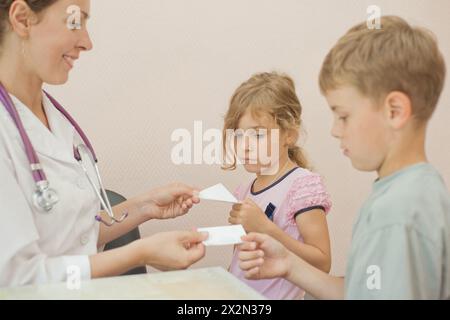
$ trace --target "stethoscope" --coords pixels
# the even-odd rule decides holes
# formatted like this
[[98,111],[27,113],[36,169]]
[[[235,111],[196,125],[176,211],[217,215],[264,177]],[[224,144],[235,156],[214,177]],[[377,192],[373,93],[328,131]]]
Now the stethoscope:
[[[25,151],[29,162],[33,178],[36,185],[36,190],[33,195],[33,200],[34,204],[39,211],[43,213],[49,213],[59,200],[57,192],[50,187],[42,166],[33,147],[11,98],[2,84],[0,82],[0,99],[3,104],[10,115],[18,130],[25,147]],[[115,218],[108,198],[102,182],[97,164],[98,160],[90,142],[80,127],[65,109],[52,97],[45,90],[44,92],[57,110],[59,110],[75,129],[84,143],[77,146],[73,146],[74,154],[74,158],[78,161],[82,168],[102,205],[103,208],[107,213],[111,221],[107,223],[98,213],[95,217],[96,220],[108,226],[112,226],[115,222],[120,223],[128,216],[128,212],[123,213],[119,219]],[[100,186],[101,194],[94,183],[82,161],[82,153],[87,154],[93,165]]]

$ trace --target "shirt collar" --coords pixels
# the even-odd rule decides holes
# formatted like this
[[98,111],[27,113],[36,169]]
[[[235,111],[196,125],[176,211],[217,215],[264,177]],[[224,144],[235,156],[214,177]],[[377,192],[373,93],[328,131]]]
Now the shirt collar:
[[421,163],[414,164],[406,167],[393,173],[390,175],[376,180],[373,184],[373,191],[376,192],[391,184],[392,182],[401,176],[410,173],[410,172],[422,167],[426,167],[430,166],[430,164],[425,162],[421,162]]
[[13,95],[10,95],[13,102],[17,110],[25,129],[38,156],[40,154],[57,160],[74,163],[76,161],[73,156],[73,147],[75,130],[68,120],[56,109],[46,95],[42,92],[43,98],[43,105],[51,131],[40,121],[26,105]]

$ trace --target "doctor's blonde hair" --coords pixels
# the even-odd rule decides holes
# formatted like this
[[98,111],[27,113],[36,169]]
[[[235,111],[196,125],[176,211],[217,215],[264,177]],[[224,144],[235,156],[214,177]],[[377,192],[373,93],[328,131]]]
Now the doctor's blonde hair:
[[[9,27],[9,11],[11,6],[15,0],[0,0],[0,46],[2,45],[5,32]],[[21,0],[26,3],[31,10],[36,14],[41,12],[59,0]]]
[[[257,117],[263,114],[268,115],[275,120],[281,130],[294,130],[299,133],[301,125],[302,106],[296,94],[294,81],[288,75],[275,72],[269,73],[261,73],[253,75],[250,79],[240,85],[233,95],[230,102],[228,111],[225,116],[223,132],[223,144],[224,164],[222,169],[228,170],[232,170],[236,169],[236,156],[234,153],[232,163],[227,162],[226,159],[228,153],[226,139],[227,130],[234,130],[238,129],[238,123],[247,110],[250,110],[253,116]],[[291,161],[295,162],[299,167],[311,169],[307,159],[302,148],[295,143],[288,147],[288,155]]]

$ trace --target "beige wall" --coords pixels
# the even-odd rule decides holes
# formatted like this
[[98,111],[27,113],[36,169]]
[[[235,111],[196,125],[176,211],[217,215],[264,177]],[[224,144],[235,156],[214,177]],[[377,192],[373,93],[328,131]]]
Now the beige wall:
[[[352,222],[359,207],[370,190],[374,174],[358,172],[351,168],[349,161],[340,154],[338,142],[329,135],[331,115],[317,87],[317,78],[322,60],[335,41],[352,25],[365,19],[367,5],[378,4],[384,14],[399,14],[411,22],[430,27],[437,35],[446,60],[450,65],[450,23],[448,19],[450,0],[398,0],[394,1],[328,0],[221,0],[135,0],[129,1],[107,0],[92,0],[92,19],[89,23],[95,51],[83,55],[73,72],[68,85],[50,89],[75,116],[91,138],[99,156],[105,184],[128,197],[165,183],[177,180],[203,187],[222,182],[231,189],[248,176],[241,171],[230,173],[222,172],[217,166],[191,165],[176,166],[171,163],[170,152],[174,144],[170,139],[171,132],[178,128],[188,128],[192,133],[194,120],[202,120],[205,128],[220,128],[230,95],[239,84],[255,72],[276,70],[287,72],[295,79],[299,95],[304,106],[304,120],[308,134],[305,145],[316,168],[325,178],[335,206],[328,218],[331,234],[333,258],[333,272],[340,275],[344,273],[351,235]],[[450,131],[448,127],[450,116],[450,85],[448,80],[437,111],[432,121],[428,137],[428,152],[430,158],[450,184]],[[159,231],[226,224],[229,205],[204,202],[190,212],[188,216],[172,221],[152,221],[140,229],[146,235]],[[229,265],[231,248],[222,248],[208,248],[207,257],[196,266]]]

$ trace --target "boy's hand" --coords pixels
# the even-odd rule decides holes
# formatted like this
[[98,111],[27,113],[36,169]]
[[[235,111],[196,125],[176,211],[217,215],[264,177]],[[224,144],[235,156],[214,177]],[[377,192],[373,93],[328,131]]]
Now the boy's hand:
[[280,277],[286,278],[289,274],[291,266],[290,253],[283,245],[268,235],[256,233],[251,233],[242,237],[243,243],[238,246],[239,253],[240,267],[245,273],[245,278],[254,280]]
[[234,204],[230,212],[228,220],[230,224],[242,224],[246,232],[254,232],[267,233],[268,228],[273,224],[263,211],[259,207],[258,205],[248,198],[241,203]]

